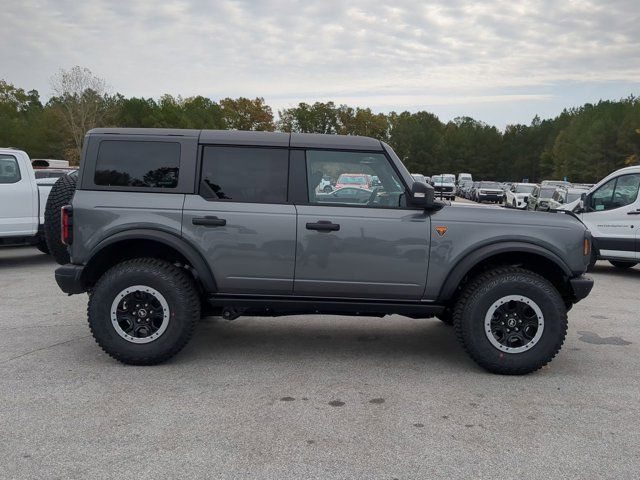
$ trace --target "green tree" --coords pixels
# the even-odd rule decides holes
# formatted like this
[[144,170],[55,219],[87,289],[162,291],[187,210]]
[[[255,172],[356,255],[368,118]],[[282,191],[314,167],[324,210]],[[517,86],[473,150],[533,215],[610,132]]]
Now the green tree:
[[220,100],[220,105],[226,128],[234,130],[265,131],[271,131],[275,130],[275,126],[271,107],[265,104],[263,98],[259,97],[252,100],[244,97],[236,99],[227,98]]

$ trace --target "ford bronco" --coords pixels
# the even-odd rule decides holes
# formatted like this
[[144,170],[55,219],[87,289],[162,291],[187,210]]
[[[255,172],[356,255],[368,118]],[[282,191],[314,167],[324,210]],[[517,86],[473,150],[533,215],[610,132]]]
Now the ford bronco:
[[[62,208],[61,235],[69,249],[71,262],[56,269],[57,283],[66,294],[89,293],[88,322],[97,343],[111,356],[128,364],[155,364],[166,360],[185,347],[201,317],[215,314],[231,321],[241,315],[266,316],[315,313],[372,316],[399,314],[414,318],[437,317],[454,327],[458,338],[473,359],[490,372],[521,375],[539,369],[558,354],[567,332],[567,310],[591,291],[593,280],[583,276],[590,258],[590,233],[575,216],[453,206],[434,199],[434,187],[415,181],[391,148],[383,142],[368,137],[258,132],[161,129],[93,129],[86,135],[77,185],[71,204]],[[324,177],[337,181],[343,175],[364,175],[378,178],[371,190],[346,188],[327,194],[318,188]]]

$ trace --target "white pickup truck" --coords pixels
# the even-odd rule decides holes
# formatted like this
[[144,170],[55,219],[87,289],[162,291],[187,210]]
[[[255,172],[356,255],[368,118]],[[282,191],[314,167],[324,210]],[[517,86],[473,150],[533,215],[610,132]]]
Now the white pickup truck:
[[34,245],[45,253],[49,253],[44,235],[44,215],[46,203],[51,189],[57,178],[36,178],[29,156],[24,151],[8,148],[0,148],[0,246],[9,246],[29,244]]

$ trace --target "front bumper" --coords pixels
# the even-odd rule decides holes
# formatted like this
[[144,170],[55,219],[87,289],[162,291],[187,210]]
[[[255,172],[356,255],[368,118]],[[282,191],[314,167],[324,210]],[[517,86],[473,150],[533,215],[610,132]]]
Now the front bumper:
[[483,200],[492,201],[502,201],[503,199],[503,195],[497,194],[485,194],[479,193],[478,196],[481,201]]
[[69,294],[79,294],[84,292],[87,290],[83,287],[82,276],[84,266],[79,265],[67,264],[57,268],[55,271],[55,278],[58,285],[63,292]]
[[569,280],[575,303],[587,297],[591,291],[593,287],[594,283],[593,279],[584,275],[579,276]]

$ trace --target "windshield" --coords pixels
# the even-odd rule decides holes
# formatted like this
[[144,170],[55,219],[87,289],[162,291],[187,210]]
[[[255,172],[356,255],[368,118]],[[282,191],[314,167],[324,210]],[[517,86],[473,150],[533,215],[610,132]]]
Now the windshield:
[[481,182],[480,187],[481,188],[500,189],[501,189],[501,186],[496,182]]
[[449,177],[445,176],[437,175],[439,176],[434,176],[432,177],[432,181],[435,183],[454,183],[453,179]]
[[543,188],[540,190],[539,197],[546,198],[550,198],[552,197],[554,192],[555,192],[555,188]]
[[535,185],[518,185],[515,190],[516,193],[531,193],[535,187]]

